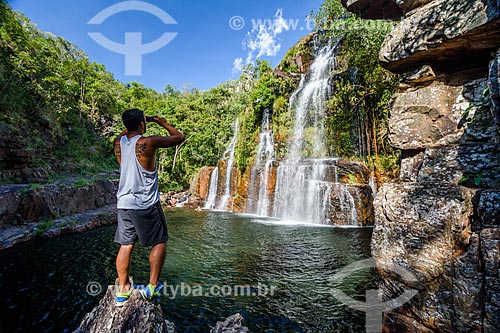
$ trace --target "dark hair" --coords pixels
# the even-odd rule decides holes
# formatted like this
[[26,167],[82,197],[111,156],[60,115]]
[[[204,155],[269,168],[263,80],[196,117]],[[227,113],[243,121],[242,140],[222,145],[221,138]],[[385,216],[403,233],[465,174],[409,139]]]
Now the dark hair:
[[130,109],[125,111],[122,115],[122,120],[127,130],[132,131],[137,131],[139,127],[141,122],[144,122],[144,115],[143,111],[135,108],[134,109]]

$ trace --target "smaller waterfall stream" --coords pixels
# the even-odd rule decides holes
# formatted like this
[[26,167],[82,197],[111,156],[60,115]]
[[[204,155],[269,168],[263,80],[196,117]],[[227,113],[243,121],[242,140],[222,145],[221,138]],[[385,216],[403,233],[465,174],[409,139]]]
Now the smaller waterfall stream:
[[211,174],[210,178],[209,189],[208,195],[204,206],[204,209],[214,209],[216,201],[217,193],[218,172],[218,167],[215,167]]
[[[265,109],[262,120],[261,127],[261,132],[259,135],[259,141],[256,158],[256,164],[251,171],[251,181],[249,197],[249,204],[247,211],[258,215],[267,216],[270,205],[269,190],[269,181],[272,164],[275,156],[274,149],[274,140],[273,133],[270,127],[271,119],[271,115],[269,109]],[[255,189],[257,184],[258,186],[257,192]]]
[[235,149],[237,137],[239,129],[239,123],[237,117],[234,126],[234,133],[229,145],[223,156],[227,161],[226,169],[225,182],[224,192],[220,199],[219,203],[216,207],[217,210],[227,210],[229,201],[231,197],[231,183],[234,160]]

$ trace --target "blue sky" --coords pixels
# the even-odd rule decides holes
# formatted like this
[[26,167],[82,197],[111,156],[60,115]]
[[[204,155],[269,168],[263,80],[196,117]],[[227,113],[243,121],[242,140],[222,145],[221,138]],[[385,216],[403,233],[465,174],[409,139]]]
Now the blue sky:
[[[312,23],[306,20],[307,14],[319,8],[323,0],[268,0],[264,1],[248,0],[149,0],[141,1],[101,0],[8,0],[13,8],[22,12],[43,30],[51,32],[73,42],[86,52],[91,61],[101,63],[122,82],[137,81],[160,92],[168,83],[180,89],[187,85],[204,90],[239,76],[238,67],[256,59],[266,59],[276,66],[289,48],[312,30]],[[177,35],[160,49],[138,57],[143,60],[141,65],[130,56],[129,74],[135,70],[136,75],[125,75],[125,55],[116,53],[100,45],[88,35],[93,32],[102,34],[107,39],[119,44],[125,44],[125,33],[141,33],[141,40],[135,44],[145,44],[156,41],[164,34]],[[113,5],[121,4],[122,9],[102,20],[101,24],[87,24],[97,14]],[[143,10],[154,7],[172,18],[176,23],[161,18]],[[259,26],[259,21],[270,20],[263,26]],[[130,10],[131,4],[142,10]],[[131,48],[135,51],[141,47]]]

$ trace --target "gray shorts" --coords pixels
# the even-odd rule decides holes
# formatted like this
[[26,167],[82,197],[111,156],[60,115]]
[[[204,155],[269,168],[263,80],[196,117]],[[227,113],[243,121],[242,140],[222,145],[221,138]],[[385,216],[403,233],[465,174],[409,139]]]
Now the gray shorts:
[[148,208],[139,210],[125,209],[118,209],[118,223],[114,239],[114,241],[122,245],[129,245],[135,243],[138,239],[142,246],[153,246],[157,244],[166,242],[169,239],[166,222],[160,202],[159,201]]

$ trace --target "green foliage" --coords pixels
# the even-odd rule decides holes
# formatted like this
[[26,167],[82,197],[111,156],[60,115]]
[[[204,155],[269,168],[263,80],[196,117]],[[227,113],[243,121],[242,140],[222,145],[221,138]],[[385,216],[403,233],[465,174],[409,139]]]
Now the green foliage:
[[45,231],[49,230],[52,226],[54,221],[50,219],[49,220],[45,220],[38,223],[35,230],[34,231],[34,235],[38,236],[39,235],[43,234]]
[[292,61],[299,57],[305,55],[313,53],[309,44],[311,39],[311,34],[302,39],[291,48],[286,53],[278,68],[287,73],[298,73],[299,69],[297,64]]
[[[38,30],[35,25],[20,13],[13,12],[6,3],[0,1],[0,81],[0,123],[5,139],[4,146],[13,149],[23,149],[29,153],[31,160],[26,163],[26,167],[43,167],[54,172],[82,173],[108,169],[113,166],[104,157],[111,152],[103,126],[118,111],[115,97],[125,88],[117,81],[100,65],[90,62],[84,53],[73,44],[59,37]],[[16,168],[6,162],[2,168]]]
[[[13,12],[5,2],[0,1],[0,100],[0,130],[6,133],[6,147],[26,150],[31,156],[29,161],[25,162],[27,167],[45,167],[58,175],[65,173],[89,175],[118,168],[110,143],[123,129],[120,115],[127,108],[140,108],[148,115],[160,115],[184,134],[186,140],[181,146],[159,151],[157,158],[161,191],[185,188],[199,168],[205,165],[216,165],[233,135],[232,126],[238,116],[240,128],[235,153],[236,162],[242,173],[251,164],[256,151],[263,113],[269,109],[272,113],[272,125],[275,136],[277,159],[286,155],[286,141],[293,126],[293,117],[288,105],[289,94],[296,88],[297,79],[274,76],[270,63],[262,61],[246,66],[241,77],[205,91],[194,89],[181,89],[168,85],[161,93],[135,82],[121,84],[101,65],[89,61],[84,52],[68,41],[48,33],[42,32],[20,13]],[[319,11],[313,14],[317,27],[329,25],[328,29],[318,29],[317,33],[329,39],[332,35],[343,39],[334,94],[328,104],[326,121],[328,146],[332,155],[348,157],[363,155],[357,150],[360,142],[366,142],[368,155],[383,150],[389,157],[393,153],[387,144],[387,103],[393,91],[396,78],[378,66],[377,53],[381,42],[391,25],[387,23],[364,21],[346,13],[338,0],[326,0]],[[288,51],[280,67],[286,72],[297,72],[298,68],[291,60],[310,51],[309,35]],[[146,135],[165,135],[166,131],[155,124],[150,124]],[[378,168],[393,168],[392,164],[381,158]],[[89,186],[88,178],[83,177],[77,181],[76,186]],[[10,162],[2,162],[1,168],[11,168]],[[357,128],[361,128],[364,136],[360,137]]]
[[480,187],[483,183],[484,173],[485,172],[481,171],[480,172],[471,174],[464,174],[460,179],[458,183],[461,185],[465,186],[474,187]]
[[85,178],[81,177],[83,178],[78,178],[73,184],[74,187],[77,188],[85,187],[89,186],[93,184],[93,179],[87,178]]
[[238,166],[243,173],[250,164],[251,164],[258,145],[258,136],[264,112],[269,109],[272,113],[272,118],[273,127],[277,127],[277,131],[274,132],[276,137],[282,135],[284,139],[288,134],[288,129],[291,124],[290,115],[288,109],[288,94],[296,87],[296,82],[292,79],[280,78],[273,75],[271,66],[265,61],[257,61],[256,65],[248,68],[248,74],[254,82],[253,86],[248,95],[249,103],[246,107],[242,109],[239,118],[240,129],[236,146],[235,157]]

